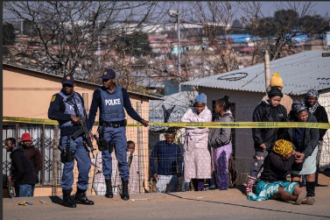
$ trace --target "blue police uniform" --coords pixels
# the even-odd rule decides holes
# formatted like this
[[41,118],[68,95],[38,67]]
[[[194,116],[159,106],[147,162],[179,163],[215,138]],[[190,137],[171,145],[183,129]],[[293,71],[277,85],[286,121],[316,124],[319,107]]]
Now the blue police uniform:
[[[94,91],[93,97],[90,109],[88,126],[90,131],[94,123],[98,107],[100,109],[99,118],[99,125],[98,131],[100,135],[104,134],[104,139],[109,142],[113,142],[115,149],[115,153],[119,164],[120,174],[123,183],[129,179],[129,171],[127,159],[126,144],[127,146],[125,122],[125,114],[124,107],[130,117],[137,121],[141,122],[142,118],[138,115],[131,105],[127,91],[123,88],[119,86],[115,86],[113,93],[103,87]],[[111,153],[108,149],[101,152],[102,154],[103,173],[108,184],[109,180],[111,188],[112,160]],[[115,72],[110,69],[106,69],[101,79],[110,79],[115,78]]]
[[[74,162],[73,158],[77,161],[77,165],[79,173],[77,184],[77,196],[79,193],[83,195],[88,188],[89,174],[91,166],[91,161],[88,150],[84,143],[83,134],[75,138],[71,136],[79,129],[79,125],[74,124],[71,120],[71,115],[76,115],[74,104],[77,105],[79,113],[85,116],[84,103],[83,98],[75,91],[72,97],[66,94],[63,88],[59,93],[53,95],[48,112],[48,117],[53,120],[57,120],[59,124],[61,136],[60,141],[60,149],[61,151],[69,149],[69,152],[72,153],[72,161],[62,161],[64,164],[62,179],[61,183],[64,197],[66,192],[69,196],[72,190],[72,186],[74,179],[73,170],[74,166]],[[74,84],[74,78],[70,75],[64,75],[62,82],[63,85],[67,84],[73,86]],[[64,201],[64,206],[76,207],[70,203],[70,198],[67,197],[68,201]],[[87,204],[86,201],[81,203]],[[70,205],[66,205],[69,201]],[[74,201],[77,203],[80,201]]]

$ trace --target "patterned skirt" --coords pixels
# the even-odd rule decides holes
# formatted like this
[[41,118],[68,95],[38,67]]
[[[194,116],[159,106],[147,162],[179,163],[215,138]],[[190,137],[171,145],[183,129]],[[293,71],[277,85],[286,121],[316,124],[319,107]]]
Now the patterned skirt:
[[250,193],[247,198],[248,200],[255,201],[260,201],[267,200],[276,193],[278,192],[280,186],[285,188],[283,189],[291,194],[293,194],[294,189],[297,184],[298,186],[298,183],[296,182],[287,182],[279,181],[271,183],[267,183],[261,180],[260,180],[257,185],[256,189],[256,193]]

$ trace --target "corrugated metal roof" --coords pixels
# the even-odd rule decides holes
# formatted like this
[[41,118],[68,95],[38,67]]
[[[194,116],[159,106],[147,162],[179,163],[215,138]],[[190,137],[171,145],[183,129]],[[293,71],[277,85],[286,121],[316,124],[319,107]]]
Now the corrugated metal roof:
[[[327,51],[308,51],[289,56],[279,59],[270,62],[270,75],[277,71],[282,78],[284,83],[283,92],[285,93],[295,95],[301,95],[306,93],[310,89],[324,90],[330,88],[330,57],[322,57],[322,53]],[[265,85],[264,64],[260,64],[233,71],[227,73],[219,74],[183,83],[183,85],[189,85],[212,88],[218,88],[232,90],[255,92],[265,92]]]

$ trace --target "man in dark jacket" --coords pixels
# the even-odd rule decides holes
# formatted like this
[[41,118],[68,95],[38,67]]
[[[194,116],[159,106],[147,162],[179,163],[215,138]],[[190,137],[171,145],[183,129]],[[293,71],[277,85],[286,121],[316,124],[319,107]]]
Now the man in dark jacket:
[[[157,183],[156,186],[157,192],[163,193],[166,192],[171,192],[176,191],[178,179],[178,175],[181,176],[182,172],[182,157],[181,153],[180,148],[174,141],[175,135],[175,131],[173,128],[169,128],[166,132],[166,140],[157,142],[151,154],[150,160],[150,164],[151,170],[153,177]],[[157,166],[158,169],[156,169],[155,159],[159,160],[158,161]]]
[[10,181],[14,181],[18,183],[19,187],[19,197],[32,197],[33,195],[33,190],[34,186],[37,182],[37,176],[32,165],[24,153],[24,150],[18,146],[16,146],[12,143],[16,141],[15,140],[14,138],[7,138],[5,141],[5,146],[7,151],[10,152],[10,156],[12,163],[11,168],[13,176],[8,180]]
[[[38,148],[36,148],[32,145],[32,139],[29,133],[23,133],[21,137],[22,148],[23,148],[25,154],[33,166],[34,169],[37,176],[37,182],[39,182],[38,178],[39,172],[41,168],[41,154]],[[33,196],[34,194],[34,189],[33,187],[32,194]]]
[[[252,190],[253,185],[259,173],[264,162],[264,160],[268,153],[274,145],[277,140],[278,140],[279,134],[284,133],[277,128],[253,128],[252,131],[254,143],[255,153],[253,165],[251,166],[250,173],[248,177],[246,192],[247,196]],[[255,109],[253,115],[253,122],[280,122],[287,121],[287,112],[284,106],[280,104],[281,99],[283,96],[282,92],[276,87],[272,87],[272,88],[268,93],[269,100],[262,101]]]

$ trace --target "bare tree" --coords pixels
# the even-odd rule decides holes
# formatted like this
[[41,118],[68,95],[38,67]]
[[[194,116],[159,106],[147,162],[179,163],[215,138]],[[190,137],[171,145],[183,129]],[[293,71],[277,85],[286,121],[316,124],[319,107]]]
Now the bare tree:
[[[213,71],[209,71],[209,75],[212,72],[216,74],[230,71],[235,69],[238,65],[237,66],[236,54],[232,51],[230,39],[228,35],[231,33],[229,28],[233,22],[237,9],[235,2],[230,2],[208,1],[206,2],[195,2],[191,7],[191,13],[194,14],[199,23],[203,26],[204,37],[206,38],[210,45],[211,45],[216,49],[212,52],[205,50],[205,46],[200,52],[200,56],[203,61],[203,66],[208,66]],[[205,72],[205,69],[202,71]]]
[[[44,52],[45,52],[47,59],[43,61],[46,67],[55,69],[55,74],[74,74],[78,68],[83,70],[82,79],[89,81],[96,82],[98,74],[106,67],[109,67],[107,61],[115,55],[110,55],[116,46],[117,39],[128,33],[138,32],[143,24],[151,21],[155,23],[164,16],[159,9],[160,2],[119,2],[115,1],[103,2],[83,1],[79,2],[47,1],[49,2],[4,2],[4,8],[16,19],[30,21],[33,25],[33,31],[34,35],[39,37]],[[124,66],[117,66],[118,70],[128,68]],[[105,49],[100,50],[100,47],[105,47]],[[121,50],[116,52],[121,55]],[[104,51],[101,55],[100,51]]]
[[312,13],[313,7],[314,6],[313,2],[274,2],[272,8],[276,10],[273,17],[268,17],[263,14],[261,10],[262,6],[262,2],[239,2],[238,6],[241,12],[241,16],[245,18],[244,21],[247,28],[247,32],[254,36],[259,36],[263,38],[262,40],[257,42],[254,50],[252,54],[252,64],[259,58],[263,57],[263,51],[267,49],[270,53],[271,60],[273,60],[288,55],[296,53],[301,51],[301,48],[297,47],[295,43],[296,37],[307,35],[311,36],[312,35],[327,25],[321,17]]

